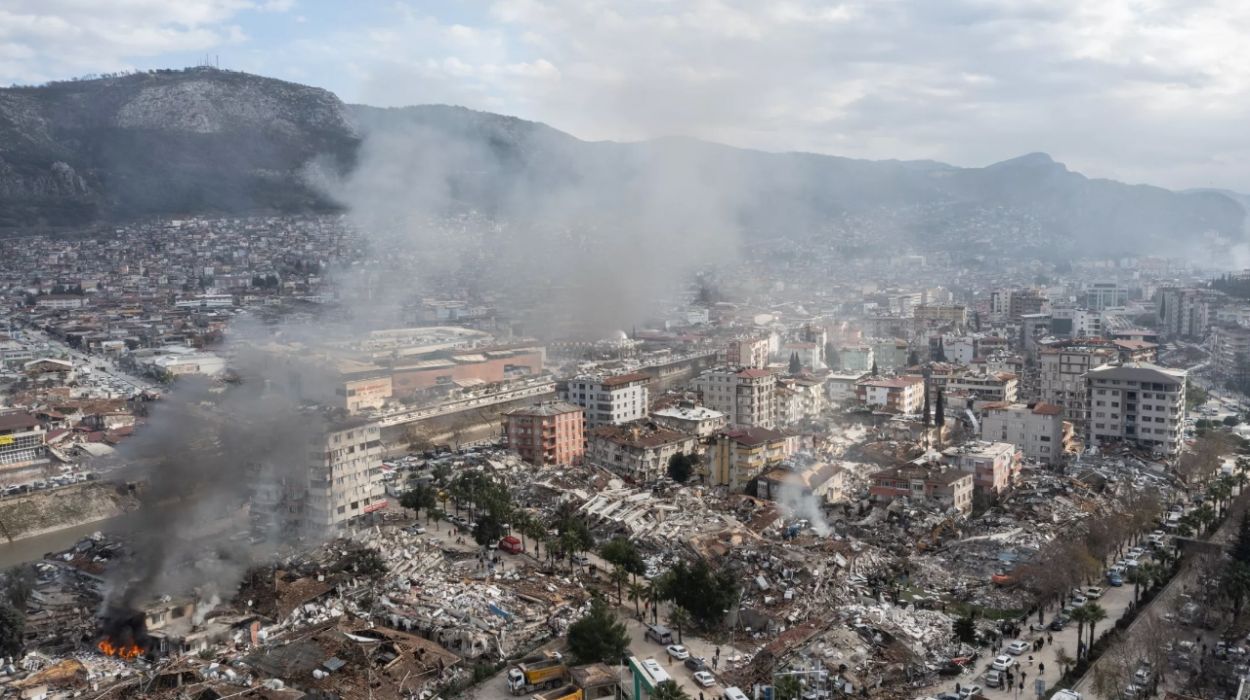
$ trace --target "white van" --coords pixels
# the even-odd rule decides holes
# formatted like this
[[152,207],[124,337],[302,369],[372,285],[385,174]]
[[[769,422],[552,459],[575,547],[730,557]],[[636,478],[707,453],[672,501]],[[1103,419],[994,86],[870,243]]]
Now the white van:
[[750,700],[738,687],[727,687],[722,697],[723,700]]

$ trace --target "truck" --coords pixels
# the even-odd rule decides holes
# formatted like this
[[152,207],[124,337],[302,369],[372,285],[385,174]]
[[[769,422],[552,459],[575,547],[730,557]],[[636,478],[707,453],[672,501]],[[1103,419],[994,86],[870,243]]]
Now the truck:
[[584,695],[583,690],[575,685],[567,685],[556,690],[534,695],[531,700],[583,700]]
[[553,652],[524,658],[508,671],[508,685],[512,695],[520,695],[553,688],[564,684],[568,676],[568,669],[559,655]]

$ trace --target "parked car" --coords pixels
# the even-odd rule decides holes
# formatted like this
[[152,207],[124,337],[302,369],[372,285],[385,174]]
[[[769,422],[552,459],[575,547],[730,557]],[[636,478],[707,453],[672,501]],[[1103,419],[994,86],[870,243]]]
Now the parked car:
[[1083,595],[1075,595],[1070,600],[1072,605],[1078,607],[1085,605],[1089,602],[1087,598]]
[[1029,643],[1022,640],[1018,640],[1011,643],[1006,649],[1007,653],[1016,656],[1024,654],[1030,650],[1031,646]]
[[1000,655],[994,659],[991,665],[992,669],[1004,672],[1014,665],[1015,661],[1011,656],[1005,655]]
[[1051,631],[1062,631],[1068,623],[1068,619],[1061,615],[1054,617],[1048,626]]
[[715,684],[715,678],[711,673],[705,670],[701,670],[694,673],[692,677],[696,684],[703,688],[710,687]]
[[978,685],[974,685],[970,686],[962,686],[958,696],[963,700],[966,700],[982,694],[983,688]]
[[687,648],[679,644],[672,644],[665,648],[667,653],[671,658],[678,660],[684,660],[689,658],[690,654]]
[[985,680],[987,687],[994,688],[1000,688],[1005,680],[1005,674],[992,668],[985,673]]
[[698,657],[690,656],[684,660],[683,665],[693,672],[698,672],[706,670],[707,666],[706,660]]
[[1090,586],[1085,589],[1085,596],[1093,601],[1101,598],[1104,592],[1102,588],[1095,586]]

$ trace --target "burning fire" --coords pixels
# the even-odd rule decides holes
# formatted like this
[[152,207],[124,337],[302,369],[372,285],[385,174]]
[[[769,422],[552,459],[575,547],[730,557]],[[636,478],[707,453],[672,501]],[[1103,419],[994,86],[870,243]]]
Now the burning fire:
[[118,645],[114,644],[110,639],[106,638],[100,641],[97,645],[99,651],[109,656],[127,660],[134,660],[143,654],[143,649],[133,643],[129,643]]

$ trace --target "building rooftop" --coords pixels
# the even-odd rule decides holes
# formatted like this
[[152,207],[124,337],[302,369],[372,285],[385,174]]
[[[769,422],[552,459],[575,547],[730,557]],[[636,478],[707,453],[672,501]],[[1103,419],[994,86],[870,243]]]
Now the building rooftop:
[[1143,362],[1134,362],[1121,365],[1104,365],[1090,370],[1087,375],[1091,378],[1102,380],[1146,381],[1159,383],[1178,384],[1183,383],[1187,375],[1186,371]]
[[908,376],[883,379],[869,379],[859,382],[861,385],[882,388],[903,388],[923,383],[925,378],[918,376]]
[[637,425],[618,426],[608,425],[595,428],[590,433],[591,437],[607,440],[627,447],[642,448],[657,447],[693,439],[691,435],[679,431],[662,428],[642,428]]
[[580,407],[566,402],[554,401],[550,402],[544,402],[534,405],[515,408],[505,413],[508,416],[524,416],[535,417],[556,416],[574,412],[580,413],[584,410]]
[[673,407],[657,410],[652,413],[653,416],[685,420],[711,420],[724,417],[724,413],[705,407],[699,406],[694,407]]
[[720,434],[746,446],[753,446],[783,439],[788,435],[780,431],[759,427],[750,427],[725,431]]

